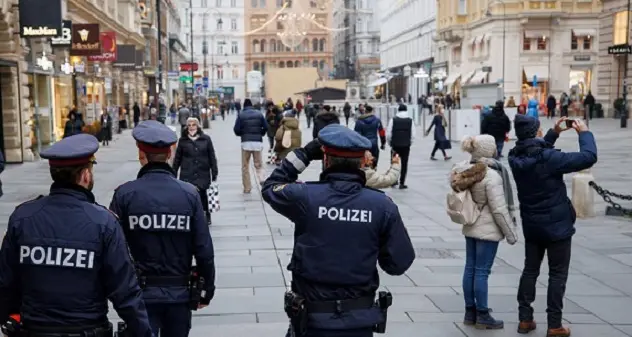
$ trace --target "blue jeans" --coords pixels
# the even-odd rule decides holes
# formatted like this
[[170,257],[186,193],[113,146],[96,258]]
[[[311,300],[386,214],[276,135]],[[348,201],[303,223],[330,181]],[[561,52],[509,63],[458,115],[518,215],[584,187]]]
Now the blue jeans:
[[498,248],[498,242],[482,240],[466,237],[466,262],[464,270],[463,281],[462,285],[465,303],[466,307],[476,307],[477,310],[488,310],[488,279]]
[[502,141],[496,141],[496,145],[497,149],[496,157],[499,158],[502,156],[502,152],[504,145],[504,140]]

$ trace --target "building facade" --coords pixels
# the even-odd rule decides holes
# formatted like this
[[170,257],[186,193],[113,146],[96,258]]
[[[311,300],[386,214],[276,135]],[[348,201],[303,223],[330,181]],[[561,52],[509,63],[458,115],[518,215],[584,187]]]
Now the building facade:
[[182,4],[174,2],[168,9],[167,18],[167,34],[168,40],[167,61],[162,64],[165,64],[165,71],[167,75],[165,86],[166,105],[184,103],[184,93],[185,87],[184,83],[179,80],[180,75],[179,70],[180,63],[186,62],[186,53],[187,47],[180,37],[183,23],[180,8]]
[[334,0],[333,25],[337,30],[333,33],[333,41],[334,45],[333,58],[335,77],[341,79],[349,79],[357,81],[360,87],[360,96],[367,98],[371,96],[372,92],[368,85],[372,75],[380,70],[380,57],[379,53],[380,43],[380,37],[379,20],[377,8],[377,0]]
[[[414,100],[418,97],[427,93],[427,86],[423,80],[414,78],[413,74],[420,68],[429,73],[433,63],[433,37],[435,33],[436,0],[409,0],[397,1],[379,0],[379,6],[381,15],[380,22],[380,52],[381,70],[387,70],[396,75],[388,82],[389,94],[394,96],[398,99],[401,98]],[[375,95],[384,95],[384,85],[374,87]],[[406,65],[410,67],[411,73],[405,73]]]
[[[94,61],[84,56],[79,56],[70,51],[72,42],[70,28],[61,38],[63,43],[54,45],[46,38],[21,39],[18,33],[19,8],[17,0],[0,0],[0,109],[2,114],[1,125],[0,149],[4,152],[7,162],[21,162],[35,159],[39,150],[53,143],[62,137],[65,123],[73,106],[77,107],[87,125],[92,124],[106,107],[121,107],[137,99],[137,92],[144,90],[145,84],[144,79],[138,71],[124,72],[112,66],[113,62]],[[140,31],[140,22],[136,2],[111,0],[105,1],[67,0],[62,7],[62,18],[76,24],[98,24],[99,30],[115,37],[117,45],[130,45],[141,50],[145,43]]]
[[199,70],[195,72],[196,82],[208,77],[209,90],[222,94],[225,99],[243,99],[245,95],[245,80],[246,72],[244,36],[244,0],[193,0],[192,17],[193,24],[191,27],[191,9],[188,1],[182,1],[183,8],[182,12],[184,24],[182,28],[181,40],[188,48],[187,62],[191,62],[191,44],[193,48],[193,61],[198,64]]
[[[609,54],[608,49],[612,47],[629,44],[630,38],[628,33],[626,36],[626,30],[629,30],[627,10],[628,4],[628,0],[604,0],[602,12],[599,17],[600,22],[599,39],[599,63],[597,69],[597,90],[593,92],[598,102],[602,103],[603,108],[606,116],[615,116],[613,105],[614,101],[618,98],[622,98],[624,89],[624,79],[627,80],[627,88],[628,108],[632,97],[632,92],[630,88],[632,77],[632,60],[627,53],[617,55]],[[627,79],[625,75],[625,67],[626,61],[628,65]]]
[[558,98],[563,91],[577,101],[597,86],[592,73],[597,70],[598,49],[600,36],[598,15],[601,11],[601,0],[518,1],[514,2],[504,1],[481,2],[468,0],[437,0],[437,55],[445,65],[441,72],[443,76],[433,78],[435,87],[455,95],[460,94],[462,85],[492,82],[502,83],[505,98],[513,97],[518,104],[534,97],[544,104],[550,93]]
[[[332,34],[328,28],[332,28],[332,12],[333,6],[314,1],[297,1],[292,8],[292,1],[287,2],[286,9],[283,9],[285,2],[281,0],[246,0],[246,6],[245,24],[246,34],[245,43],[247,71],[256,70],[261,71],[264,76],[267,68],[283,68],[312,67],[318,68],[321,77],[328,78],[333,71],[332,42]],[[288,32],[289,27],[285,27],[282,15],[293,11],[314,15],[314,22],[304,19],[300,19],[298,31]],[[276,100],[286,99],[281,97],[270,97]],[[284,44],[283,40],[290,45],[295,44],[292,48]],[[287,41],[298,39],[291,44]],[[297,6],[306,6],[301,9]],[[296,34],[291,37],[287,34]]]

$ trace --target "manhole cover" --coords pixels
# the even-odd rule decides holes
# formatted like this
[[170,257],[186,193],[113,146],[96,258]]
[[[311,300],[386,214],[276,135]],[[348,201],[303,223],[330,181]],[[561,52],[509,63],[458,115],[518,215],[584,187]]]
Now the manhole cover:
[[459,259],[459,257],[453,253],[448,250],[444,249],[424,248],[417,248],[416,253],[417,257],[421,258],[438,259]]

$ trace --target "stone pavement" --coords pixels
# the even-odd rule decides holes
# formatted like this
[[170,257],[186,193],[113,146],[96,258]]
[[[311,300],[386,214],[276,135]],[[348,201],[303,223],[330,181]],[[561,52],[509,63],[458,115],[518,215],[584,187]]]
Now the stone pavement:
[[[447,173],[453,163],[427,160],[433,139],[421,137],[423,130],[418,129],[418,139],[412,150],[407,190],[386,190],[399,207],[417,252],[417,259],[406,276],[394,277],[381,274],[382,286],[395,294],[394,304],[389,312],[388,337],[433,336],[449,337],[476,336],[516,336],[516,290],[523,261],[524,248],[521,242],[512,247],[502,242],[490,279],[490,304],[496,316],[506,321],[506,329],[498,331],[480,331],[461,325],[463,302],[461,292],[461,278],[464,262],[465,248],[459,226],[452,224],[445,213],[445,194],[447,190]],[[221,211],[213,216],[212,234],[216,252],[217,278],[217,293],[210,306],[194,313],[192,336],[283,336],[287,327],[287,321],[282,306],[283,293],[289,278],[285,268],[291,254],[293,225],[263,202],[256,187],[250,195],[242,194],[240,165],[239,142],[232,133],[233,116],[224,121],[214,121],[210,131],[218,155],[220,176]],[[609,336],[632,336],[632,241],[632,222],[600,215],[596,218],[578,221],[567,293],[564,318],[572,328],[574,336],[584,337]],[[628,170],[632,169],[632,129],[620,130],[615,120],[593,121],[599,148],[599,162],[593,170],[596,180],[606,188],[622,193],[632,192],[632,180]],[[109,147],[103,147],[97,155],[95,194],[99,202],[108,205],[115,187],[135,177],[139,166],[134,142],[127,130]],[[1,176],[5,195],[0,201],[0,215],[5,223],[16,204],[47,192],[50,181],[45,161],[8,167]],[[545,335],[545,315],[547,270],[544,262],[535,308],[540,325],[536,335]],[[565,150],[576,150],[576,135],[569,131],[560,138],[558,146]],[[313,165],[301,176],[302,180],[317,179],[319,165]],[[466,155],[454,148],[452,162],[466,159]],[[384,159],[380,163],[381,171],[387,168],[387,152],[383,152]],[[311,129],[304,129],[304,141],[311,139]],[[603,214],[603,204],[599,203],[598,214]],[[110,318],[117,319],[113,311]]]

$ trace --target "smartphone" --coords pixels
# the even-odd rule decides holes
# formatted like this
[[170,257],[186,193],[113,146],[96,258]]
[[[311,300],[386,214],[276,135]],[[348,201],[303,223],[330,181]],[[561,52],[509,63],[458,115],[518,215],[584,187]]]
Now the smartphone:
[[566,127],[568,128],[572,128],[575,121],[575,119],[568,119],[564,122],[566,123]]

